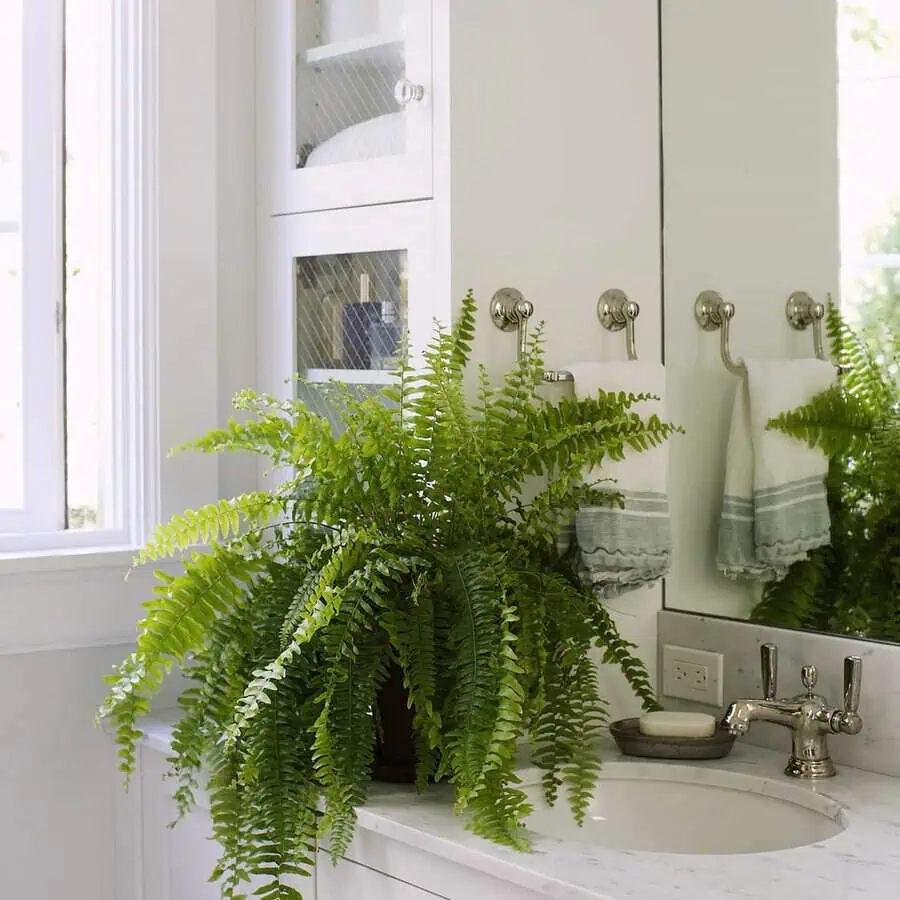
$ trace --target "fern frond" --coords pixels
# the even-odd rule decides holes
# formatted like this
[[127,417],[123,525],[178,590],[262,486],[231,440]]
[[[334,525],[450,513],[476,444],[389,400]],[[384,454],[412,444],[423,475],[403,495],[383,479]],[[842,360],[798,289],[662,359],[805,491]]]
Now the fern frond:
[[[374,612],[373,601],[386,587],[378,578],[380,562],[377,556],[377,540],[366,530],[346,529],[330,539],[331,555],[322,566],[310,590],[301,589],[303,613],[298,616],[293,603],[287,615],[287,624],[298,622],[287,645],[266,665],[254,670],[252,678],[237,704],[233,721],[224,731],[226,746],[231,746],[239,739],[249,723],[257,716],[263,706],[271,703],[271,698],[307,644],[339,618],[346,605],[349,611],[344,628],[338,623],[338,631],[346,642],[354,637],[353,626],[363,627]],[[363,563],[361,559],[375,552],[375,556]]]
[[505,588],[499,574],[503,562],[488,554],[476,551],[463,555],[449,557],[443,568],[449,597],[454,607],[451,639],[454,652],[453,670],[455,681],[452,704],[443,712],[447,724],[446,747],[456,787],[456,807],[461,811],[481,787],[487,774],[492,734],[496,717],[499,674],[497,663],[501,637],[499,611],[505,603]]
[[562,768],[562,781],[566,785],[569,804],[576,824],[583,825],[601,767],[601,762],[598,752],[598,741],[608,722],[607,704],[598,694],[596,666],[587,655],[580,654],[572,667],[569,689],[572,695],[570,706],[575,725],[575,737],[571,744],[570,756]]
[[811,400],[807,405],[779,415],[771,420],[768,427],[776,429],[821,450],[829,457],[843,456],[861,452],[866,448],[877,425],[877,421],[867,406],[853,395],[845,393],[841,386],[834,386]]
[[632,652],[638,649],[635,644],[622,638],[611,616],[601,601],[592,595],[589,601],[589,611],[595,644],[603,651],[602,660],[604,664],[617,666],[625,677],[634,693],[641,701],[645,711],[655,711],[661,709],[644,662]]
[[209,880],[219,881],[222,900],[246,900],[247,895],[242,888],[250,879],[247,861],[251,811],[246,803],[244,790],[239,781],[240,760],[237,754],[224,754],[214,751],[210,754],[211,772],[208,786],[213,837],[222,851]]
[[245,864],[250,875],[267,879],[267,883],[255,892],[257,896],[279,900],[303,900],[299,890],[291,883],[293,879],[309,877],[315,864],[318,817],[318,791],[313,782],[309,743],[302,739],[311,725],[290,698],[276,694],[257,720],[257,727],[242,748],[244,757],[242,777],[245,799],[252,809],[250,847]]
[[522,782],[517,776],[513,775],[505,779],[496,774],[489,776],[485,787],[484,796],[491,799],[473,802],[469,808],[471,819],[469,826],[470,830],[482,837],[521,852],[531,851],[531,843],[522,825],[533,810],[533,804],[529,801],[525,792],[515,787]]
[[416,739],[417,759],[416,786],[421,793],[425,791],[429,778],[434,776],[437,758],[443,751],[443,731],[441,715],[437,707],[437,669],[435,653],[435,609],[434,598],[429,588],[429,573],[422,572],[416,578],[411,589],[409,603],[406,609],[385,610],[381,616],[381,622],[397,655],[403,678],[403,684],[414,712],[413,725]]
[[870,347],[863,337],[855,332],[842,317],[837,306],[831,303],[826,310],[826,325],[834,359],[841,367],[841,387],[846,394],[855,399],[858,405],[870,415],[882,414],[896,399],[896,393],[890,379],[886,379],[883,365],[876,359]]
[[797,629],[814,628],[819,624],[818,630],[825,630],[827,623],[818,623],[822,594],[828,582],[830,548],[820,548],[809,553],[808,558],[793,565],[785,578],[778,582],[771,582],[765,585],[761,599],[752,610],[750,620],[777,627]]
[[[596,739],[607,715],[592,654],[595,647],[622,670],[647,707],[655,703],[645,668],[557,546],[558,526],[580,506],[621,502],[602,466],[657,445],[674,431],[673,426],[635,411],[647,396],[613,392],[551,404],[541,398],[544,366],[542,325],[535,328],[525,352],[496,388],[481,367],[472,403],[466,377],[473,346],[477,308],[470,292],[451,331],[438,327],[415,368],[404,353],[391,386],[378,394],[336,384],[323,387],[308,404],[244,391],[235,399],[236,419],[187,446],[202,452],[252,452],[289,473],[278,487],[185,512],[160,528],[135,562],[186,553],[180,576],[162,574],[139,628],[136,651],[113,672],[101,714],[111,717],[125,774],[133,770],[140,721],[170,670],[180,666],[188,679],[170,758],[179,813],[189,811],[207,770],[214,836],[223,853],[214,873],[226,900],[239,900],[257,880],[256,897],[297,900],[302,879],[310,874],[318,841],[327,839],[336,859],[346,850],[372,777],[379,727],[390,728],[387,698],[404,689],[410,706],[420,791],[445,778],[454,785],[456,806],[475,833],[518,849],[529,849],[524,824],[533,807],[515,772],[520,738],[532,737],[549,801],[564,789],[576,819],[583,818],[599,767]],[[881,549],[891,547],[886,525],[871,520],[872,533]],[[894,451],[873,438],[865,452],[886,462]],[[859,496],[876,497],[874,485],[862,485]],[[596,468],[594,484],[584,484],[583,471]],[[189,551],[204,542],[209,552]]]
[[199,544],[205,545],[238,535],[243,528],[257,530],[269,524],[285,510],[281,495],[264,492],[254,492],[233,498],[212,503],[198,509],[173,516],[168,522],[158,527],[149,541],[135,557],[133,566],[139,566],[161,558],[175,556],[178,552]]
[[459,315],[454,323],[452,330],[449,357],[449,370],[456,375],[461,377],[469,361],[474,340],[477,305],[473,293],[470,289],[463,298]]
[[184,575],[174,577],[162,572],[157,573],[160,583],[155,589],[155,598],[146,605],[147,614],[138,626],[137,650],[107,679],[111,689],[98,714],[112,719],[122,751],[123,770],[128,774],[134,769],[133,744],[141,736],[135,725],[136,719],[149,711],[149,697],[156,693],[175,664],[184,662],[188,654],[202,650],[208,633],[218,618],[239,602],[242,595],[264,565],[263,557],[220,547],[216,553],[206,555],[197,553],[185,565]]
[[331,852],[336,861],[343,855],[352,838],[356,820],[356,809],[365,802],[369,776],[373,765],[376,734],[374,718],[371,714],[379,688],[387,678],[387,637],[383,632],[372,631],[361,643],[353,658],[344,658],[333,661],[322,711],[314,727],[313,761],[317,778],[322,787],[325,809],[319,828],[320,836],[329,835]]

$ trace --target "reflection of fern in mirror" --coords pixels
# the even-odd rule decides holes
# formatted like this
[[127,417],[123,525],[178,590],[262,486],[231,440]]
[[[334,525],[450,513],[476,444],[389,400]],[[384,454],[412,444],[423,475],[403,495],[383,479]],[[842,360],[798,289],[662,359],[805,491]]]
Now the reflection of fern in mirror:
[[[630,409],[641,397],[607,394],[550,404],[537,396],[544,367],[538,333],[527,356],[495,389],[481,368],[475,402],[467,402],[463,380],[474,332],[475,304],[470,295],[452,332],[437,332],[419,372],[403,362],[395,384],[379,396],[360,400],[344,387],[332,388],[345,428],[341,434],[302,404],[241,393],[235,405],[252,416],[191,444],[203,452],[256,451],[294,477],[278,487],[185,513],[161,528],[138,561],[174,555],[203,540],[212,550],[188,554],[180,577],[164,575],[139,630],[137,651],[110,676],[111,692],[100,713],[114,722],[125,773],[134,769],[138,722],[172,666],[184,666],[193,683],[180,699],[183,715],[175,730],[172,761],[181,813],[191,807],[203,767],[209,767],[213,828],[223,854],[215,874],[226,898],[238,897],[248,875],[262,875],[270,884],[266,897],[298,897],[284,880],[310,871],[317,839],[326,834],[336,855],[345,851],[370,782],[378,728],[376,697],[392,666],[399,666],[410,698],[418,756],[418,787],[446,778],[454,784],[457,812],[467,812],[472,830],[495,841],[526,849],[521,822],[531,809],[514,773],[520,739],[530,738],[551,802],[563,787],[576,819],[583,820],[599,765],[593,743],[607,716],[590,648],[620,667],[647,709],[656,706],[645,668],[619,634],[602,604],[575,578],[571,558],[557,549],[558,523],[581,505],[603,499],[579,477],[588,468],[661,443],[673,429],[655,417],[645,421]],[[522,500],[523,483],[537,475],[545,484],[529,502]]]
[[900,642],[900,342],[897,335],[880,334],[877,344],[848,326],[833,305],[828,311],[828,329],[833,355],[842,368],[840,382],[805,406],[779,417],[769,425],[821,449],[829,456],[828,495],[832,521],[832,544],[812,552],[808,560],[794,565],[784,581],[767,587],[751,618],[772,625],[857,635]]

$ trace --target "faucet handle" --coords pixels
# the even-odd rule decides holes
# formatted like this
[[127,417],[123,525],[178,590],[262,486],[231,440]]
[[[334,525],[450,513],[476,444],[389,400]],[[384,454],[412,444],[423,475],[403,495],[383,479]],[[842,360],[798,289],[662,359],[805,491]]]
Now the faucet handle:
[[773,642],[761,643],[760,649],[761,659],[761,669],[762,687],[765,699],[770,700],[776,699],[777,693],[777,647]]
[[844,660],[843,693],[843,711],[850,713],[856,713],[859,707],[861,688],[862,660],[860,656],[847,656]]
[[858,734],[863,725],[862,720],[858,713],[861,689],[862,659],[858,656],[847,656],[844,660],[844,679],[843,710],[837,718],[837,729],[833,729],[845,734]]
[[816,667],[813,665],[804,665],[801,670],[801,680],[808,693],[810,696],[818,681],[818,675]]

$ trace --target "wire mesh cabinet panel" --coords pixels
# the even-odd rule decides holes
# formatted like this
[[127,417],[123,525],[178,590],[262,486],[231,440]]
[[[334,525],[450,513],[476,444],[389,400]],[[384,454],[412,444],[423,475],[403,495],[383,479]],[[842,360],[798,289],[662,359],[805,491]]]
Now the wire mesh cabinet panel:
[[267,213],[278,214],[359,206],[430,197],[432,192],[431,0],[257,0],[257,106],[262,178],[261,190]]
[[334,381],[375,389],[392,381],[401,356],[408,346],[413,356],[419,355],[432,334],[434,319],[449,320],[449,304],[436,298],[430,203],[388,205],[271,218],[272,237],[271,284],[263,296],[263,327],[274,358],[267,360],[271,382],[266,388],[278,392],[285,379],[296,374],[309,383],[327,385]]

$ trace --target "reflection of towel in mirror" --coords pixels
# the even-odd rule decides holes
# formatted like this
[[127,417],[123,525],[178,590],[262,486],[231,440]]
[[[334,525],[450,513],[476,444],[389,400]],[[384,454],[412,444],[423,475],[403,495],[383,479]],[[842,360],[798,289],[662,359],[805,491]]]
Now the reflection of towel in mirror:
[[[664,576],[670,567],[671,541],[667,491],[668,449],[664,444],[640,453],[627,449],[623,461],[604,461],[602,468],[585,473],[585,481],[592,484],[599,479],[615,479],[614,483],[599,483],[598,488],[622,495],[623,505],[584,507],[577,512],[575,525],[580,575],[599,596],[610,598],[657,581]],[[665,369],[661,364],[633,361],[620,363],[576,363],[566,367],[574,375],[576,396],[593,396],[599,388],[609,393],[647,394],[665,398]],[[664,399],[641,401],[632,410],[645,418],[654,415],[666,421]]]
[[737,387],[727,451],[725,488],[718,540],[717,566],[726,576],[764,582],[783,579],[792,563],[806,558],[810,550],[830,543],[830,522],[825,485],[828,463],[824,453],[778,431],[767,430],[768,422],[780,413],[800,407],[834,383],[835,369],[830,363],[815,359],[795,360],[745,360],[748,374]]

